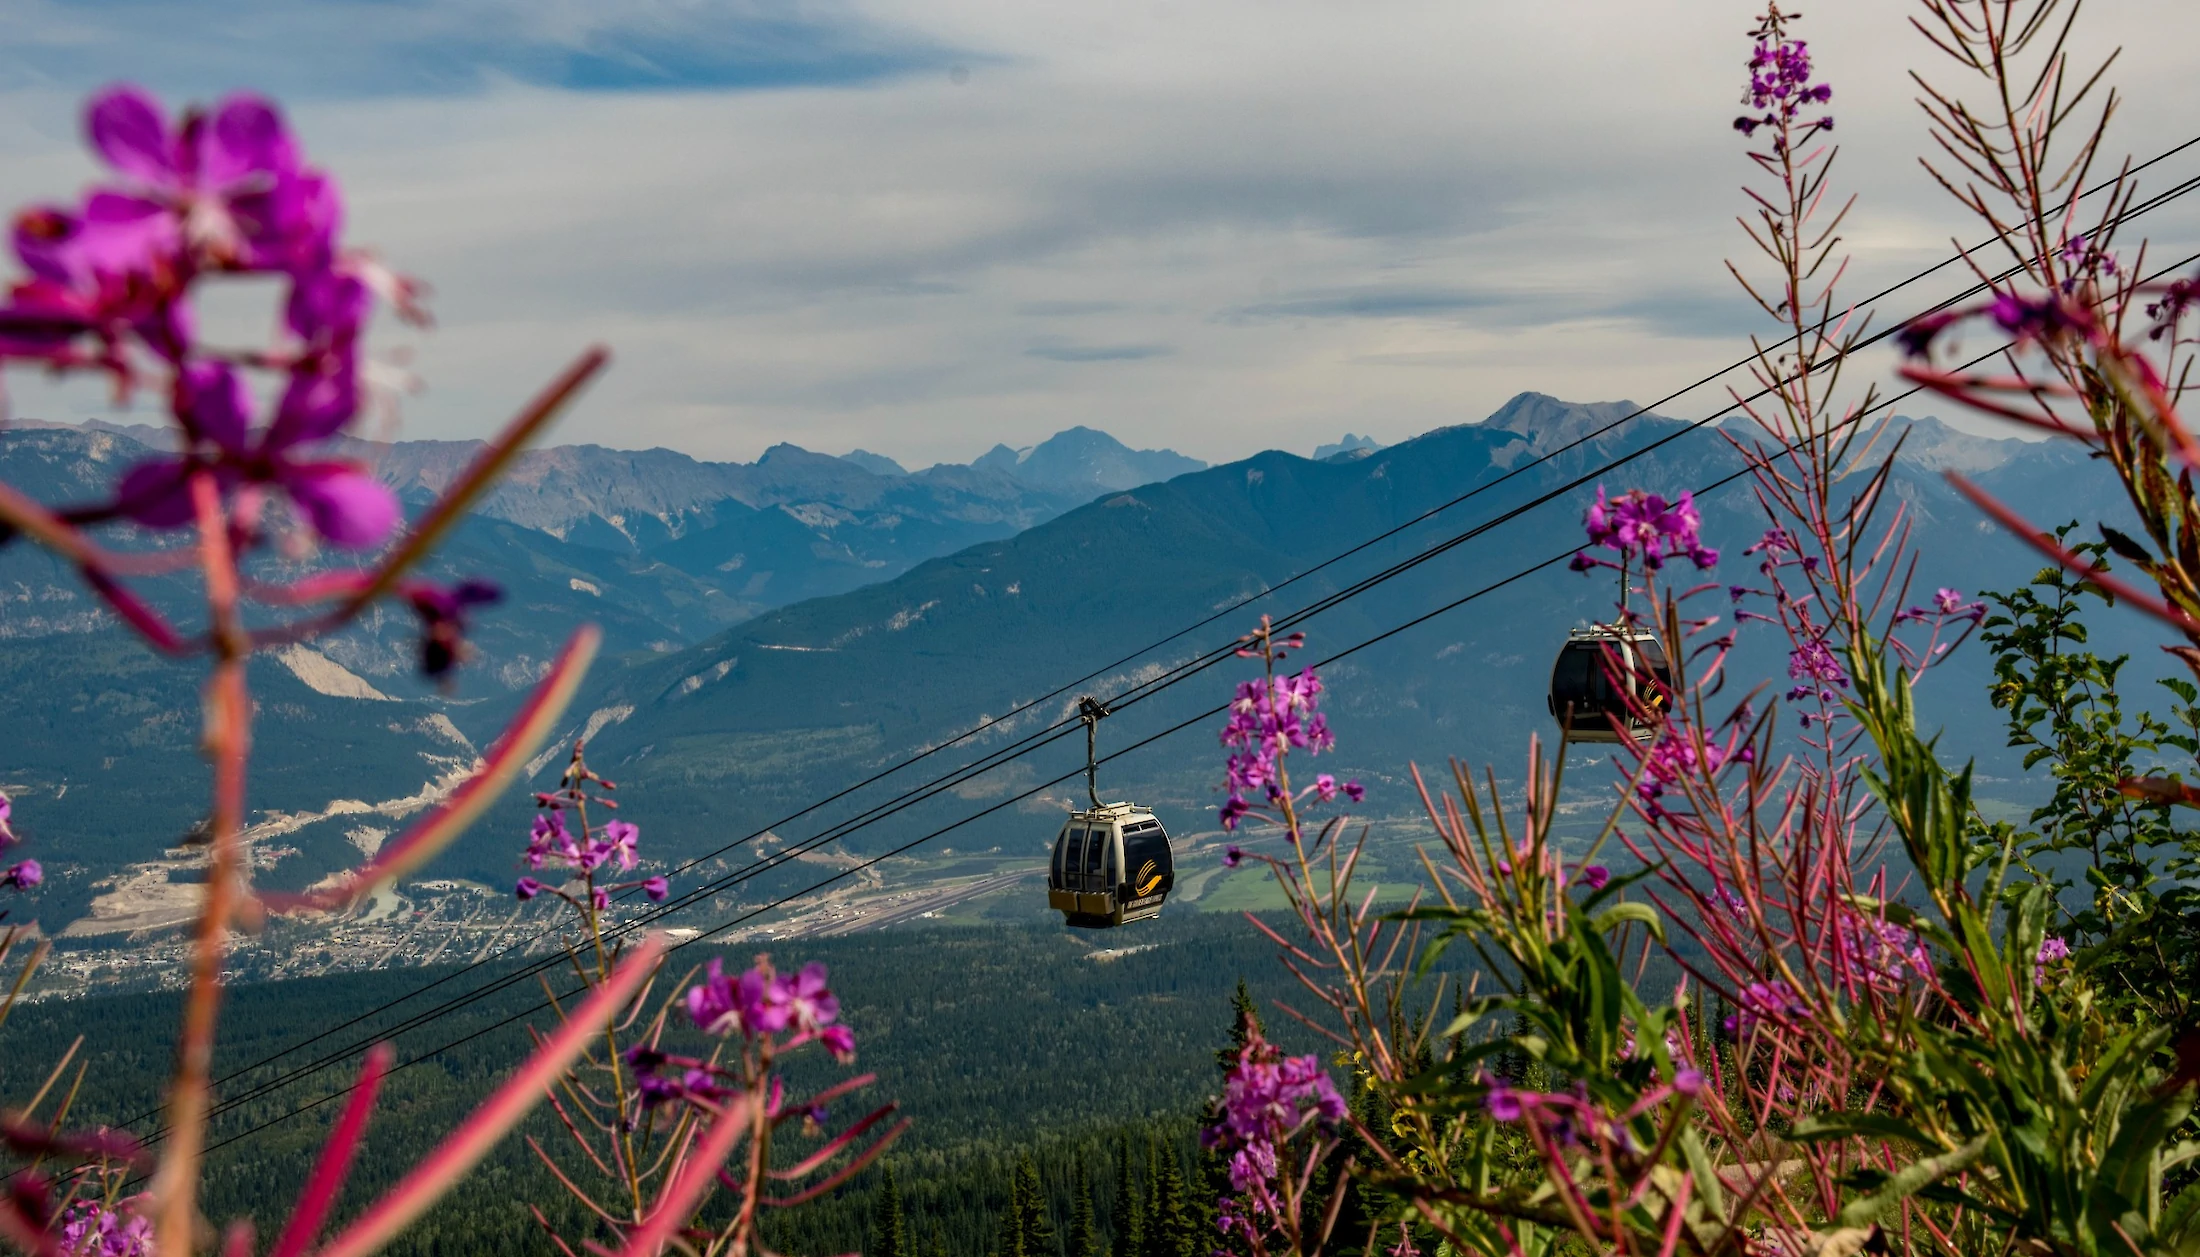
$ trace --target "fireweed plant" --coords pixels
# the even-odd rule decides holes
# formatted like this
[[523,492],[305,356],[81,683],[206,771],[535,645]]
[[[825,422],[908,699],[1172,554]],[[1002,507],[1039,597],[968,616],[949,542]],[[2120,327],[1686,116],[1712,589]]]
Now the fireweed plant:
[[[1289,675],[1278,666],[1304,646],[1304,634],[1277,635],[1266,617],[1240,641],[1236,654],[1262,662],[1262,676],[1239,684],[1219,740],[1226,749],[1224,829],[1238,832],[1250,819],[1281,834],[1284,853],[1249,853],[1235,843],[1226,848],[1225,863],[1234,868],[1251,859],[1271,866],[1311,947],[1296,946],[1256,918],[1253,922],[1284,949],[1284,962],[1345,1026],[1358,1026],[1379,1011],[1373,1006],[1347,1003],[1356,995],[1310,976],[1336,967],[1361,968],[1380,961],[1362,948],[1382,945],[1383,924],[1372,915],[1373,895],[1356,907],[1345,899],[1366,835],[1340,857],[1339,848],[1346,817],[1334,814],[1309,834],[1310,810],[1342,798],[1358,803],[1365,788],[1323,772],[1303,787],[1293,787],[1289,761],[1295,750],[1315,757],[1335,745],[1319,706],[1322,684],[1311,667]],[[1226,1158],[1232,1194],[1218,1203],[1220,1228],[1257,1256],[1322,1252],[1340,1210],[1347,1179],[1332,1174],[1326,1192],[1318,1191],[1317,1174],[1339,1148],[1345,1104],[1316,1056],[1284,1058],[1248,1017],[1239,1028],[1246,1040],[1202,1140]],[[1361,1046],[1322,1029],[1341,1045]]]
[[[592,349],[540,392],[424,512],[408,524],[372,470],[331,443],[391,396],[392,371],[365,354],[370,320],[384,306],[406,323],[425,324],[420,287],[343,239],[343,203],[336,180],[310,162],[273,103],[245,93],[171,116],[148,94],[127,85],[98,93],[87,105],[84,130],[105,176],[74,203],[34,205],[15,216],[11,243],[22,272],[0,304],[0,361],[107,380],[118,401],[148,394],[165,409],[175,449],[126,469],[102,500],[55,507],[0,484],[0,544],[38,543],[72,565],[109,614],[160,655],[204,662],[202,746],[213,771],[208,819],[190,840],[204,847],[208,877],[195,929],[176,1060],[157,1145],[69,1126],[71,1047],[38,1088],[0,1115],[0,1241],[27,1253],[188,1256],[215,1234],[226,1257],[263,1251],[246,1219],[217,1231],[197,1207],[227,940],[277,912],[341,912],[437,855],[514,780],[561,716],[598,644],[596,629],[583,625],[471,775],[366,863],[304,895],[255,890],[242,846],[254,704],[246,683],[250,655],[338,632],[387,598],[410,607],[420,623],[422,670],[442,678],[467,658],[466,617],[498,592],[480,581],[444,588],[415,570],[508,464],[608,361]],[[290,1217],[264,1249],[276,1257],[361,1257],[382,1247],[443,1195],[542,1100],[604,1060],[591,1047],[634,1021],[664,951],[653,937],[610,957],[597,948],[587,990],[514,1073],[433,1151],[331,1236],[324,1235],[391,1062],[386,1046],[370,1052]],[[789,1039],[833,1029],[806,977],[789,1020],[745,1020],[740,1086],[686,1104],[654,1210],[622,1216],[605,1251],[654,1257],[669,1243],[693,1245],[689,1215],[742,1137],[753,1139],[745,1200],[763,1174],[761,1130],[783,1116],[775,1089],[766,1104],[748,1062],[794,1046]],[[223,345],[200,336],[195,308],[207,288],[241,281],[272,285],[278,296],[265,345]],[[631,859],[632,829],[550,837],[542,863],[582,871],[582,904],[597,912],[595,868]],[[143,580],[194,573],[203,610],[194,620],[173,619],[140,593]],[[2,1020],[45,952],[41,942],[16,969],[0,1012]],[[0,869],[0,882],[20,891],[42,878],[35,859]],[[0,930],[0,965],[27,939],[24,926]],[[741,1252],[752,1234],[740,1222],[711,1242]],[[0,799],[0,848],[14,842],[9,807]],[[125,1197],[124,1185],[150,1175],[147,1191]]]
[[[645,1020],[646,987],[622,1017],[599,1027],[594,1042],[557,1081],[549,1102],[576,1154],[562,1163],[530,1135],[528,1146],[585,1210],[624,1242],[624,1252],[655,1253],[668,1244],[708,1257],[762,1253],[756,1230],[765,1209],[791,1207],[829,1193],[867,1166],[908,1128],[906,1119],[875,1134],[895,1106],[877,1108],[834,1137],[822,1136],[829,1105],[873,1082],[873,1074],[849,1078],[808,1099],[791,1099],[776,1069],[783,1056],[812,1046],[852,1064],[856,1047],[820,963],[784,977],[761,955],[750,970],[732,976],[714,959],[700,981],[674,992]],[[522,902],[548,896],[568,905],[579,928],[566,953],[583,992],[598,992],[622,969],[618,943],[607,945],[605,926],[613,892],[638,888],[655,901],[669,893],[661,875],[620,883],[599,879],[611,871],[633,872],[638,862],[639,827],[617,818],[592,826],[588,809],[615,810],[615,785],[588,768],[578,742],[557,791],[536,794],[538,810],[522,860],[531,871],[514,888]],[[773,1135],[794,1120],[814,1147],[789,1165],[773,1163]],[[729,1216],[707,1223],[701,1217],[721,1186],[735,1198]],[[535,1206],[536,1221],[568,1257],[578,1251]],[[676,1050],[692,1039],[700,1044],[694,1055]],[[578,1236],[581,1246],[603,1251],[600,1243]],[[793,1185],[780,1194],[766,1190],[774,1182]],[[553,871],[564,875],[551,881],[533,875]]]
[[[1931,86],[1922,103],[1944,159],[1933,172],[1950,194],[1993,228],[1996,251],[2010,266],[1979,302],[1905,327],[1906,377],[1982,413],[2079,443],[2117,475],[2138,524],[2138,536],[2102,521],[2096,539],[2043,530],[1957,474],[1950,480],[2001,525],[2048,556],[2060,571],[2034,581],[2053,608],[2018,590],[2002,636],[2012,737],[2032,736],[2035,715],[2047,717],[2040,747],[2059,783],[2041,838],[2052,849],[2074,844],[2087,853],[2092,902],[2072,907],[2077,966],[2122,995],[2173,989],[2162,1014],[2190,1018],[2191,939],[2200,932],[2200,905],[2191,884],[2200,867],[2200,841],[2173,816],[2200,803],[2200,792],[2175,775],[2141,772],[2074,730],[2105,721],[2114,747],[2122,716],[2099,695],[2098,660],[2036,640],[2040,631],[2067,632],[2072,588],[2082,586],[2164,623],[2180,640],[2162,646],[2190,676],[2165,682],[2177,694],[2176,730],[2142,720],[2138,740],[2200,756],[2190,720],[2200,678],[2200,517],[2191,475],[2200,446],[2180,412],[2193,369],[2195,276],[2150,277],[2146,242],[2119,242],[2114,215],[2087,218],[2076,191],[2103,164],[2106,129],[2120,101],[2099,85],[2107,65],[2082,75],[2071,65],[2058,4],[2035,2],[2007,10],[1968,4],[1929,4],[1920,24],[1985,100]],[[1951,366],[1958,338],[1973,330],[2007,337],[2013,345],[1992,370]],[[2128,205],[2137,187],[2121,170],[2109,179],[2103,207]],[[2096,92],[2102,97],[2087,117],[2078,110]],[[2137,577],[2111,572],[2111,555]]]
[[[1291,906],[1292,936],[1263,924],[1314,1003],[1300,1018],[1328,1037],[1387,1122],[1338,1119],[1303,1097],[1270,1106],[1269,1144],[1224,1225],[1293,1253],[1319,1247],[1334,1206],[1288,1190],[1318,1159],[1387,1200],[1355,1247],[1394,1227],[1460,1254],[1693,1253],[2189,1254],[2200,1251],[2192,1098],[2200,1073],[2200,1033],[2101,999],[2048,881],[2029,874],[2011,834],[1977,818],[1968,770],[1950,771],[1917,728],[1911,691],[1981,624],[1987,607],[1952,588],[1914,596],[1912,519],[1892,485],[1901,438],[1871,390],[1845,400],[1840,374],[1863,329],[1836,297],[1845,202],[1830,192],[1832,97],[1790,15],[1770,7],[1753,30],[1739,131],[1757,176],[1742,225],[1766,265],[1729,268],[1781,332],[1756,353],[1755,435],[1736,437],[1765,530],[1715,582],[1666,584],[1678,556],[1712,570],[1692,501],[1599,491],[1576,570],[1619,569],[1623,594],[1614,619],[1658,634],[1671,677],[1613,676],[1640,737],[1618,744],[1614,804],[1583,853],[1568,856],[1553,839],[1564,766],[1531,739],[1520,800],[1455,763],[1451,793],[1420,792],[1438,839],[1411,907],[1384,915],[1345,897],[1358,854],[1267,859]],[[2096,84],[2067,76],[2054,0],[1924,0],[1918,25],[1931,43],[1988,81],[1988,109],[1926,87],[1935,141],[1957,166],[1942,180],[1995,225],[2023,280],[1905,330],[1913,378],[1990,410],[2090,442],[2125,478],[2153,544],[2103,534],[2159,591],[2142,594],[2035,529],[2023,534],[2078,575],[2167,620],[2187,638],[2171,650],[2200,671],[2200,535],[2190,477],[2200,446],[2176,419],[2187,308],[2200,280],[2148,287],[2109,248],[2105,223],[2081,234],[2074,196],[2099,147],[2099,130],[2050,164],[2049,140]],[[1984,324],[2010,340],[2011,375],[1936,368],[1955,327]],[[1739,632],[1781,634],[1786,674],[1746,684],[1728,667]],[[1431,968],[1454,946],[1478,962],[1447,1021]],[[2200,791],[2165,777],[2119,783],[2150,800],[2200,805]],[[1273,1060],[1248,1052],[1229,1085],[1250,1095]],[[1275,810],[1300,849],[1293,794],[1280,782]],[[1654,953],[1681,976],[1654,992],[1642,986]],[[1226,1095],[1214,1140],[1244,1142]],[[1637,870],[1615,875],[1604,852],[1632,854]],[[1409,986],[1432,999],[1425,1012],[1404,1007]],[[1967,487],[2007,527],[2023,522]]]

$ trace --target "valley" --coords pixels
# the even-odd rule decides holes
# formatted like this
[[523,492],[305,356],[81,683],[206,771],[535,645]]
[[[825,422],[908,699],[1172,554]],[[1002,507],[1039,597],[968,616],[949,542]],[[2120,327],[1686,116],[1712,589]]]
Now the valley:
[[[436,560],[445,579],[487,576],[507,591],[473,626],[478,655],[446,690],[416,677],[404,616],[380,612],[355,630],[255,662],[263,732],[247,843],[261,884],[302,890],[359,861],[462,779],[564,634],[585,618],[602,624],[610,644],[556,738],[527,767],[538,789],[579,738],[643,827],[645,867],[707,892],[659,924],[736,941],[833,937],[946,924],[1029,922],[1046,841],[1080,792],[1081,739],[1022,742],[1071,712],[1078,693],[1137,692],[1260,614],[1323,597],[1614,458],[1636,455],[1626,481],[1677,490],[1732,466],[1723,436],[1705,432],[1641,454],[1678,425],[1647,416],[1507,480],[1505,473],[1626,413],[1626,403],[1572,404],[1528,393],[1489,418],[1384,449],[1358,444],[1316,462],[1273,451],[1218,468],[1196,468],[1166,451],[1129,451],[1089,429],[925,473],[777,447],[756,464],[701,464],[674,454],[562,446],[534,454]],[[199,778],[186,678],[67,607],[68,574],[23,546],[0,550],[0,717],[26,736],[0,768],[20,832],[40,844],[50,878],[24,909],[60,947],[41,994],[156,987],[180,980],[175,930],[199,901],[202,853],[189,842]],[[1543,723],[1539,648],[1508,626],[1575,624],[1598,614],[1602,590],[1551,569],[1325,669],[1339,774],[1367,781],[1378,850],[1422,831],[1406,766],[1456,756],[1508,766]],[[531,955],[552,945],[508,899],[526,801],[505,800],[431,868],[343,921],[280,920],[234,945],[241,972],[284,978]],[[1179,840],[1185,910],[1274,907],[1248,875],[1219,872],[1217,765],[1193,716],[1224,698],[1237,673],[1226,667],[1126,704],[1100,728],[1110,787],[1162,808]],[[2074,514],[2113,510],[2113,487],[2074,476],[2063,447],[1983,440],[1920,419],[1895,484],[1937,543],[1915,585],[2010,586],[2030,576],[2031,558],[1975,523],[1935,473],[1954,465],[2015,496],[2052,481]],[[1584,487],[1310,621],[1316,660],[1567,545]],[[129,454],[143,430],[47,428],[0,433],[0,471],[66,500]],[[381,466],[394,484],[427,489],[451,476],[465,450],[421,442],[387,447]],[[1706,534],[1738,556],[1753,536],[1746,501],[1730,494],[1705,499]],[[1981,759],[1988,794],[2007,759],[1992,723],[1950,728],[1949,744]],[[1973,651],[1920,692],[1969,699],[1985,670]],[[1584,770],[1567,807],[1591,826],[1609,787]],[[763,907],[912,842],[911,850],[768,912]],[[1406,528],[1334,569],[1303,574],[1372,533]],[[1418,525],[1415,516],[1481,485],[1479,499]],[[1243,600],[1246,606],[1179,640],[1165,635]],[[1098,673],[1034,706],[1033,699],[1110,660]],[[1737,667],[1766,667],[1745,640]]]

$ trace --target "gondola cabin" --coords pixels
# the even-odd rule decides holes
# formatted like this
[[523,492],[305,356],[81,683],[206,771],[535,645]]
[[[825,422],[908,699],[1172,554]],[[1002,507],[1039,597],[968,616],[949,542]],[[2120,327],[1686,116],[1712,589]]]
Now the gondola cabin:
[[1567,742],[1620,742],[1624,734],[1639,742],[1649,735],[1670,698],[1673,679],[1669,661],[1657,636],[1646,628],[1619,625],[1599,625],[1571,631],[1554,664],[1548,702]]
[[1116,803],[1072,813],[1056,841],[1048,881],[1048,906],[1062,912],[1067,926],[1105,928],[1158,916],[1173,885],[1173,862],[1167,833],[1151,811],[1129,803]]

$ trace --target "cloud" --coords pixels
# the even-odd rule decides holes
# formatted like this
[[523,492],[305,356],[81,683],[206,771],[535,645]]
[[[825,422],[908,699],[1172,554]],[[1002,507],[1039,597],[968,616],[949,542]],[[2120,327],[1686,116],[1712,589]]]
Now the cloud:
[[1250,321],[1311,318],[1385,318],[1447,316],[1507,304],[1498,294],[1459,289],[1392,287],[1306,294],[1241,306],[1221,313],[1225,320]]
[[49,0],[11,6],[10,38],[0,52],[0,88],[57,85],[81,88],[123,77],[179,94],[210,95],[244,85],[298,99],[472,93],[506,82],[578,91],[741,89],[863,84],[967,61],[973,53],[951,49],[909,27],[885,24],[837,0],[441,0],[227,0],[216,13],[206,5],[130,0],[86,5]]
[[1169,346],[1152,344],[1088,345],[1041,344],[1026,349],[1025,353],[1030,356],[1061,363],[1089,363],[1140,360],[1164,356],[1172,352]]
[[[614,349],[614,369],[567,416],[556,438],[751,459],[774,442],[880,451],[910,466],[967,459],[997,442],[1021,447],[1076,423],[1216,461],[1274,445],[1305,451],[1347,429],[1386,441],[1484,415],[1521,390],[1575,398],[1654,397],[1742,358],[1757,322],[1722,266],[1747,247],[1734,222],[1751,169],[1732,130],[1746,13],[1726,6],[1610,0],[1555,7],[1438,0],[1225,0],[1141,9],[1058,0],[355,0],[203,6],[45,1],[13,5],[0,91],[0,203],[65,195],[90,176],[72,137],[77,97],[89,84],[136,75],[174,95],[253,81],[282,91],[312,152],[344,180],[352,236],[435,285],[439,329],[409,349],[426,390],[406,403],[409,435],[468,438],[488,431],[570,355],[598,340]],[[1915,167],[1925,143],[1903,72],[1933,55],[1906,28],[1907,0],[1861,0],[1811,11],[1803,30],[1836,88],[1844,149],[1835,184],[1861,194],[1844,227],[1849,293],[1868,293],[1977,233]],[[2130,97],[2117,148],[2153,152],[2178,140],[2183,41],[2200,17],[2172,0],[2130,0],[2092,13],[2085,49],[2130,46],[2115,73]],[[69,418],[99,409],[97,390],[56,394],[21,374],[9,381],[22,412]],[[2200,231],[2196,196],[2149,220],[2162,256]],[[1684,419],[1724,404],[1721,380],[1669,408]],[[2191,155],[2162,169],[2159,188],[2200,168]],[[1922,305],[1953,290],[1953,281],[1903,296]]]

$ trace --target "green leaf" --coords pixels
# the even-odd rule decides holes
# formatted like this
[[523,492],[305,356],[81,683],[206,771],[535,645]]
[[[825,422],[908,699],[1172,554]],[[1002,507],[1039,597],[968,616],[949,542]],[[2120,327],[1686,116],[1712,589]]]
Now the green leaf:
[[1862,1226],[1876,1219],[1902,1200],[1952,1174],[1959,1173],[1978,1161],[1988,1144],[1988,1135],[1980,1135],[1955,1150],[1915,1162],[1891,1176],[1878,1191],[1850,1202],[1841,1209],[1837,1219],[1845,1226]]
[[1650,905],[1638,902],[1626,902],[1611,906],[1596,915],[1590,925],[1599,933],[1609,933],[1622,924],[1630,922],[1643,924],[1662,944],[1666,938],[1661,917]]
[[1935,1141],[1906,1121],[1886,1114],[1849,1111],[1841,1111],[1809,1115],[1797,1121],[1792,1128],[1792,1137],[1800,1141],[1811,1142],[1856,1136],[1899,1140],[1924,1148],[1936,1147]]

